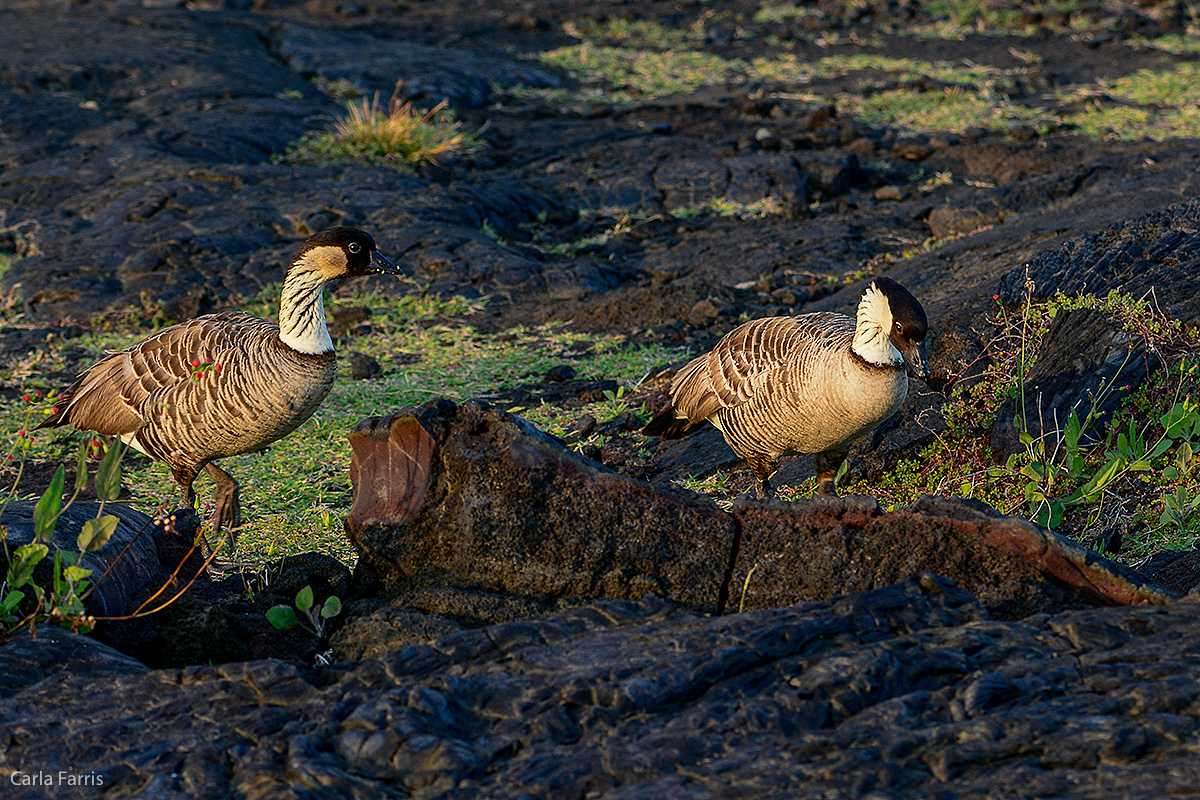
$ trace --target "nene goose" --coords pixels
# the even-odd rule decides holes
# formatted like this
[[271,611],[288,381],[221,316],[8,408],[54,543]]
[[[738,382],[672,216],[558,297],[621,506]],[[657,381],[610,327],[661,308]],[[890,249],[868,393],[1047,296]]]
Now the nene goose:
[[817,493],[834,495],[836,474],[851,445],[897,411],[907,395],[909,370],[924,379],[929,373],[923,343],[928,327],[923,307],[902,285],[882,276],[869,284],[859,303],[856,321],[845,314],[827,312],[754,320],[735,328],[708,353],[689,362],[675,377],[666,391],[671,404],[644,427],[644,433],[674,439],[707,420],[717,427],[738,457],[746,460],[759,481],[758,497],[772,495],[769,479],[781,454],[816,453]]
[[214,535],[225,525],[235,536],[242,519],[237,481],[211,461],[227,456],[258,451],[294,431],[314,413],[331,390],[336,374],[336,358],[324,315],[323,286],[332,279],[376,273],[401,274],[377,249],[371,235],[349,227],[336,227],[308,238],[293,258],[282,289],[279,326],[243,312],[225,312],[200,317],[162,330],[125,350],[112,353],[80,375],[63,393],[40,428],[64,426],[120,437],[126,444],[169,467],[188,507],[195,505],[193,483],[202,469],[215,481]]

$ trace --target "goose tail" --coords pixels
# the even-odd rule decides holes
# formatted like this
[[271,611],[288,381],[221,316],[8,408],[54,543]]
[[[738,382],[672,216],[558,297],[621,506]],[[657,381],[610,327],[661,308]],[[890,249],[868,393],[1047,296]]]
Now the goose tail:
[[675,408],[670,405],[657,415],[643,427],[642,434],[649,436],[655,436],[667,439],[678,439],[695,428],[696,424],[685,418],[678,417]]

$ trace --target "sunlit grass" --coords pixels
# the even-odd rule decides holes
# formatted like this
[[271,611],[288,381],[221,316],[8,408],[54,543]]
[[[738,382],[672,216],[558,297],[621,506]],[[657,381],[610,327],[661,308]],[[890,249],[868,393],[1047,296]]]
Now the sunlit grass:
[[[341,528],[351,500],[348,470],[351,453],[346,434],[364,417],[388,413],[440,397],[461,401],[510,389],[524,383],[540,383],[546,370],[562,363],[572,364],[580,380],[612,380],[629,386],[641,380],[653,366],[675,359],[677,354],[662,347],[637,347],[618,334],[587,334],[560,323],[513,329],[497,335],[479,333],[470,322],[482,302],[411,294],[391,299],[370,294],[328,298],[327,309],[332,317],[348,306],[369,306],[371,331],[337,347],[368,353],[381,363],[382,376],[367,381],[353,381],[344,361],[336,383],[322,407],[298,430],[261,453],[225,458],[219,463],[241,483],[244,525],[238,541],[238,558],[255,562],[318,549],[350,562],[354,556]],[[20,397],[0,402],[0,440],[19,458],[26,443],[28,458],[67,462],[73,455],[79,435],[61,429],[29,432],[44,415],[45,401],[31,396],[30,403]],[[124,464],[125,485],[131,494],[129,504],[149,514],[165,501],[178,502],[178,492],[167,469],[133,453]],[[95,350],[124,348],[146,336],[146,330],[130,320],[71,342]],[[34,381],[34,376],[63,368],[62,343],[52,343],[22,365],[26,385],[49,389],[46,380]],[[604,414],[604,402],[575,408],[530,409],[547,427],[559,430],[582,413]],[[272,287],[241,305],[253,314],[275,318],[279,287]],[[202,516],[208,514],[211,486],[204,475],[196,482]],[[37,497],[45,487],[22,483],[17,490],[25,498]]]
[[[1158,72],[1145,70],[1100,84],[1099,90],[1088,89],[1075,93],[1076,97],[1091,98],[1086,111],[1068,117],[1067,121],[1078,126],[1083,133],[1098,138],[1140,139],[1145,138],[1157,140],[1186,137],[1200,137],[1200,64],[1185,61],[1169,71]],[[1129,105],[1113,105],[1108,97]],[[1072,94],[1064,94],[1064,99],[1072,99]]]
[[721,84],[741,75],[741,63],[701,51],[683,49],[662,51],[598,45],[586,43],[550,50],[540,56],[543,63],[563,69],[573,74],[594,97],[620,103],[692,92],[704,86]]
[[385,106],[380,104],[377,97],[369,101],[365,98],[347,104],[347,115],[335,122],[329,131],[307,135],[290,146],[284,156],[285,160],[316,163],[350,162],[384,165],[407,171],[415,164],[435,162],[447,155],[472,149],[478,145],[478,140],[456,120],[444,101],[431,109],[422,110],[409,103],[401,103],[394,98]]
[[1019,124],[1046,124],[1051,120],[1048,116],[1029,108],[1008,102],[1001,98],[993,98],[958,89],[926,92],[897,89],[878,93],[850,105],[864,123],[875,125],[892,125],[913,130],[962,132],[978,126],[1006,129]]

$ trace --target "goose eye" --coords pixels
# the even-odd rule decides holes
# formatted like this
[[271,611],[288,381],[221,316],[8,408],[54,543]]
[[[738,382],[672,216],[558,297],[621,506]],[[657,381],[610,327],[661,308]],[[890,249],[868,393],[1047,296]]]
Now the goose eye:
[[350,242],[347,247],[350,253],[358,253],[361,249],[361,245],[356,242]]

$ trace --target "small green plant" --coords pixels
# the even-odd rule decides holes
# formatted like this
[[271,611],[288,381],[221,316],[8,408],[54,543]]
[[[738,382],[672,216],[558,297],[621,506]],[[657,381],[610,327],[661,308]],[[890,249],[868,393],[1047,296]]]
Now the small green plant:
[[406,171],[421,163],[434,163],[444,156],[473,149],[479,145],[478,140],[456,120],[444,101],[427,110],[418,109],[410,102],[401,102],[395,94],[385,106],[380,104],[377,96],[369,102],[366,98],[347,104],[347,115],[336,122],[328,132],[307,135],[289,147],[284,156],[285,160],[300,162],[354,162],[383,165]]
[[607,406],[612,418],[618,417],[630,409],[626,395],[626,385],[620,385],[615,392],[607,389],[603,390],[603,394],[607,402]]
[[313,592],[310,586],[306,586],[297,593],[293,606],[277,605],[268,610],[266,617],[276,629],[284,630],[302,624],[318,637],[323,637],[328,620],[338,615],[343,608],[339,597],[331,595],[320,608],[314,606]]
[[[60,465],[34,509],[34,540],[8,553],[6,529],[0,527],[0,542],[4,545],[9,566],[0,593],[0,627],[7,631],[38,622],[50,622],[86,632],[94,627],[95,621],[86,611],[82,601],[88,592],[92,571],[79,565],[83,553],[94,552],[107,544],[119,521],[114,515],[103,513],[104,503],[116,500],[120,492],[122,447],[114,441],[109,444],[97,470],[96,492],[101,504],[95,517],[86,521],[76,541],[77,552],[55,546],[49,587],[36,583],[34,573],[39,564],[49,556],[57,521],[87,484],[87,454],[95,445],[90,437],[79,446],[74,492],[64,504],[65,468]],[[32,593],[33,609],[22,611],[22,604],[28,596],[26,590]]]

